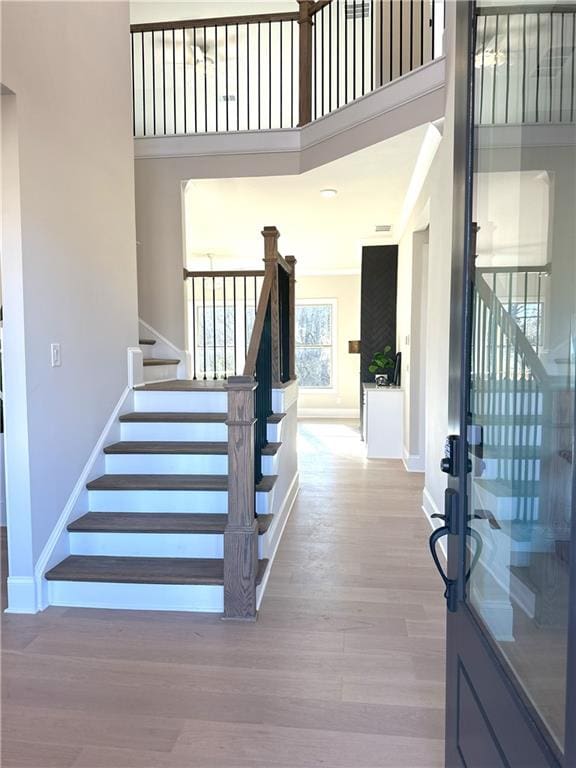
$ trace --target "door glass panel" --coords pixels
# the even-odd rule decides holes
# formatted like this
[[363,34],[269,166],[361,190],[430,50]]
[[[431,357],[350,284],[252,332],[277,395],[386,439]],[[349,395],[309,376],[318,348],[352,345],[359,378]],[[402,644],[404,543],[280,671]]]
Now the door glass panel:
[[568,580],[574,461],[574,416],[576,361],[576,116],[575,55],[576,11],[555,12],[551,2],[549,12],[529,12],[529,6],[479,4],[475,56],[475,140],[473,185],[474,269],[472,344],[468,437],[471,465],[468,493],[470,527],[468,601],[504,656],[510,669],[561,749],[564,742],[566,662],[569,588]]

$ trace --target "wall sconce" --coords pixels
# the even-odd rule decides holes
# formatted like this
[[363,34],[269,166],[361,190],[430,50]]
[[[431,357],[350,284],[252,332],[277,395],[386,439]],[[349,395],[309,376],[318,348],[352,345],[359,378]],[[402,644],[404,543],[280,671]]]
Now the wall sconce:
[[360,354],[361,350],[361,341],[359,340],[349,340],[348,343],[348,350],[349,354]]

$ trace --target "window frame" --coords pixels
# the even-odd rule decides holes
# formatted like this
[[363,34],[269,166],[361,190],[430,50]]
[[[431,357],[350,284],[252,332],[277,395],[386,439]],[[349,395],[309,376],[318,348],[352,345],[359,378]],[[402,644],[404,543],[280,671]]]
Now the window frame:
[[317,387],[305,386],[299,382],[299,390],[309,394],[319,394],[334,393],[337,389],[337,368],[336,364],[337,344],[337,299],[333,298],[297,298],[295,303],[296,309],[300,306],[318,306],[327,305],[331,307],[331,343],[328,345],[307,345],[299,344],[295,340],[295,353],[299,347],[306,348],[328,348],[331,350],[330,357],[330,386]]

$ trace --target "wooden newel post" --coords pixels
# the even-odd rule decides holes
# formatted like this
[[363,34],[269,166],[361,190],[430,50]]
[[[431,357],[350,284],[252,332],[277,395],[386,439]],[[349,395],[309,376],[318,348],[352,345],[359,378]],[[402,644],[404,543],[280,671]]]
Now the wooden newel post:
[[296,380],[295,361],[295,346],[296,324],[296,283],[295,274],[296,258],[289,254],[286,258],[287,263],[291,266],[292,270],[289,276],[289,344],[290,348],[289,359],[289,377],[291,381]]
[[256,584],[258,565],[258,523],[255,517],[254,450],[254,426],[255,422],[254,395],[257,384],[252,376],[229,377],[225,385],[228,395],[228,520],[224,534],[224,619],[256,620]]
[[311,123],[312,117],[312,45],[313,23],[312,9],[315,4],[313,0],[298,0],[299,6],[299,119],[298,127]]
[[270,295],[271,313],[271,328],[272,368],[272,382],[274,386],[280,383],[280,335],[279,312],[278,266],[278,241],[280,234],[275,226],[265,226],[262,232],[264,239],[264,260],[266,273],[271,271],[274,277]]

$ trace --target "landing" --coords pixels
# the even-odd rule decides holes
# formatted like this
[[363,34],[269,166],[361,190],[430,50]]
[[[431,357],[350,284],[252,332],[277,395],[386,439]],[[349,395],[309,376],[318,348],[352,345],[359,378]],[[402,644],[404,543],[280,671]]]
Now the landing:
[[224,391],[225,381],[221,380],[201,380],[175,379],[155,382],[137,386],[133,389],[140,391],[205,391]]

